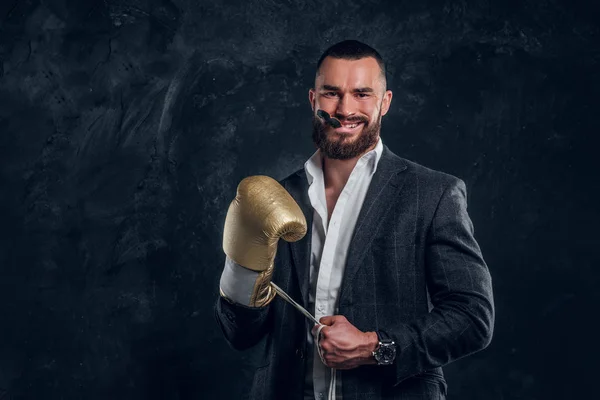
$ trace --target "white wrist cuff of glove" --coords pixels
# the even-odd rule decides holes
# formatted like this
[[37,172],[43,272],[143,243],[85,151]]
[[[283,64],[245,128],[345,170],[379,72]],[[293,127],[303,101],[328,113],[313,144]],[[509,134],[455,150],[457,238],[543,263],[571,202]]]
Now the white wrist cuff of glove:
[[246,268],[233,261],[226,256],[225,266],[220,281],[220,289],[227,298],[236,303],[249,306],[251,297],[253,293],[257,277],[260,273]]

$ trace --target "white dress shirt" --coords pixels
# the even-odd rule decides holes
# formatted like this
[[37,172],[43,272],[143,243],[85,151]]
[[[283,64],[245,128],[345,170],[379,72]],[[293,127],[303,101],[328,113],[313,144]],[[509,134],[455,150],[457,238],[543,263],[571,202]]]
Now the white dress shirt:
[[[310,201],[314,211],[313,217],[310,264],[310,287],[308,309],[318,320],[322,317],[338,314],[338,297],[344,272],[349,246],[360,211],[383,150],[383,144],[380,137],[375,148],[362,156],[358,161],[338,198],[328,223],[328,214],[322,165],[322,154],[318,149],[305,164],[305,168],[309,186],[308,192]],[[317,399],[327,399],[331,380],[331,369],[324,365],[318,355],[310,330],[306,335],[310,346],[307,372],[305,378],[305,399]],[[341,380],[337,376],[336,383],[336,399],[341,399]]]

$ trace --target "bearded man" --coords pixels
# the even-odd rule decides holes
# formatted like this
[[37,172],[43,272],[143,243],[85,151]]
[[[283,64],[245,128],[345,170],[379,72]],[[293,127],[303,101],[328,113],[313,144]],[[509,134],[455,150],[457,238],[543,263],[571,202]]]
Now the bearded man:
[[[484,349],[491,341],[494,319],[491,277],[473,233],[473,225],[468,215],[464,181],[401,158],[384,145],[380,136],[381,119],[389,110],[393,93],[386,88],[386,67],[378,51],[358,41],[345,41],[328,48],[318,61],[314,88],[308,91],[313,114],[313,140],[317,149],[301,169],[277,183],[262,177],[242,182],[228,212],[224,237],[225,263],[214,315],[228,343],[235,349],[254,349],[256,368],[249,394],[252,399],[341,399],[345,400],[394,399],[444,399],[448,390],[441,367],[457,359]],[[320,324],[313,323],[284,300],[276,298],[271,281],[312,314]],[[253,231],[241,222],[246,217],[258,224]]]

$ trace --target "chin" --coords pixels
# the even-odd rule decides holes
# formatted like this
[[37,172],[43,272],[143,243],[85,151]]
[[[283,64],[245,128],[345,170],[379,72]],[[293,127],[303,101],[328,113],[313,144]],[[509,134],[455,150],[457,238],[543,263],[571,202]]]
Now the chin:
[[334,129],[335,128],[330,128],[332,129],[329,133],[330,138],[331,137],[336,137],[341,139],[339,140],[355,140],[363,135],[364,132],[362,128],[359,130],[355,132],[340,132]]

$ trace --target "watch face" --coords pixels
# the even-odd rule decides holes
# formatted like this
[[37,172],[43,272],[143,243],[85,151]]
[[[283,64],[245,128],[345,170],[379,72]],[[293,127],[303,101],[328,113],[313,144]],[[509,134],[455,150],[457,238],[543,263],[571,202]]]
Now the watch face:
[[393,362],[395,355],[395,350],[394,344],[390,343],[382,343],[376,353],[376,359],[378,363],[385,364]]
[[393,358],[395,353],[392,347],[393,346],[384,346],[386,347],[382,347],[381,356],[382,361],[391,361]]

